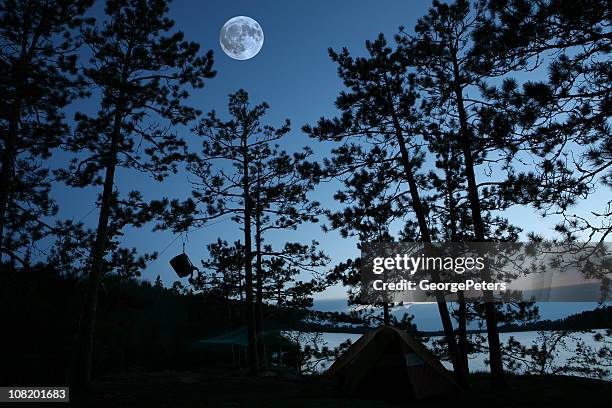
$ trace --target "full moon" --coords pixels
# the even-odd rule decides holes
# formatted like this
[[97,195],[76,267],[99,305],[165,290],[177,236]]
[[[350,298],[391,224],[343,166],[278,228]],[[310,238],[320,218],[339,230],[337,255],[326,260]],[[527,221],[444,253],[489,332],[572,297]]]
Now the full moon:
[[230,57],[237,60],[247,60],[257,55],[263,46],[264,40],[264,34],[262,29],[258,22],[251,18],[246,16],[237,16],[228,20],[221,29],[220,34],[220,44],[223,51]]

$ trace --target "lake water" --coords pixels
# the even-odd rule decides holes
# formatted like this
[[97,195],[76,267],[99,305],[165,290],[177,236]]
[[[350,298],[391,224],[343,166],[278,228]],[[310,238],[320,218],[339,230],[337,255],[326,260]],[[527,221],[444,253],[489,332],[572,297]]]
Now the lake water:
[[[580,339],[588,345],[596,349],[600,347],[599,343],[593,339],[593,333],[576,333],[571,335],[574,338],[566,340],[566,349],[562,348],[557,352],[554,361],[554,365],[560,365],[566,362],[574,353],[576,344]],[[347,333],[323,333],[323,341],[331,348],[337,347],[348,339],[353,343],[362,335]],[[500,342],[505,343],[512,336],[524,345],[533,345],[537,340],[537,332],[519,332],[515,333],[500,333]],[[485,363],[486,353],[473,354],[469,361],[469,367],[471,372],[482,371],[489,371],[489,366]],[[320,367],[321,371],[328,367],[334,361],[330,361],[325,363],[325,368]],[[450,362],[442,362],[447,368],[452,369]],[[595,332],[605,333],[605,330],[595,330]],[[435,336],[430,339],[435,339]]]
[[[413,324],[416,324],[418,329],[422,331],[437,331],[442,329],[440,317],[437,305],[434,303],[423,303],[398,306],[392,309],[391,313],[399,319],[405,312],[414,316]],[[537,302],[536,305],[539,310],[539,316],[541,320],[558,320],[580,312],[592,310],[598,307],[598,304],[593,302]],[[346,298],[339,299],[315,299],[313,309],[326,312],[348,312],[351,310],[347,304]],[[478,322],[472,321],[467,329],[478,329]]]

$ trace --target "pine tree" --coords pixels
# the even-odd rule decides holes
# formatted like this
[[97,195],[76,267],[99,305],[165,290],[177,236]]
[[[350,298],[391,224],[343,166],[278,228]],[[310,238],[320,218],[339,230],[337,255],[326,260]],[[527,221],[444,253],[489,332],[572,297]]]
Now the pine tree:
[[[325,211],[330,223],[324,226],[325,231],[332,229],[338,230],[342,237],[357,236],[360,242],[390,242],[394,240],[390,230],[394,222],[402,219],[404,215],[401,198],[404,193],[398,180],[402,178],[398,173],[397,164],[386,158],[387,152],[377,147],[365,152],[361,146],[352,146],[349,150],[342,147],[334,149],[334,155],[326,164],[324,171],[327,177],[333,177],[342,180],[344,188],[333,196],[344,208],[338,211]],[[358,265],[359,259],[352,262],[345,262],[333,270],[329,278],[336,280],[343,278],[348,281],[358,283],[359,270],[353,266]],[[389,302],[382,302],[382,323],[388,326],[391,322],[390,307]],[[353,170],[352,157],[370,164]],[[357,304],[361,294],[349,292],[349,304]],[[341,276],[340,273],[354,276]],[[359,285],[348,285],[353,288]]]
[[232,119],[226,122],[222,121],[213,110],[201,121],[196,130],[203,139],[202,153],[189,164],[189,171],[197,177],[193,193],[194,199],[182,205],[182,225],[189,226],[226,216],[231,216],[232,220],[239,224],[243,232],[244,266],[246,317],[248,336],[248,360],[251,374],[259,375],[259,362],[257,344],[256,321],[254,302],[253,251],[254,196],[255,162],[258,151],[269,143],[280,138],[290,130],[288,121],[278,128],[262,124],[261,120],[269,107],[264,103],[251,108],[247,93],[241,90],[230,96],[228,106]]
[[[392,50],[381,34],[374,42],[365,42],[369,57],[353,58],[345,48],[339,54],[330,49],[330,56],[338,65],[338,72],[348,90],[343,92],[336,101],[336,105],[342,112],[342,116],[331,120],[322,118],[315,128],[305,127],[306,132],[322,141],[349,142],[335,151],[335,160],[345,171],[354,173],[359,169],[368,168],[388,162],[398,180],[386,180],[390,185],[391,191],[398,188],[395,181],[401,188],[390,196],[406,202],[403,208],[412,208],[416,226],[414,239],[428,244],[434,241],[428,219],[428,199],[421,194],[422,177],[418,172],[424,161],[423,152],[419,146],[428,129],[421,127],[420,114],[415,106],[418,96],[414,89],[414,76],[409,73],[409,62],[402,50]],[[453,365],[461,383],[465,384],[459,359],[448,307],[443,297],[438,297],[437,302]],[[385,178],[390,174],[383,174],[381,178]]]
[[[575,205],[602,190],[608,191],[612,185],[610,170],[612,163],[612,151],[609,125],[612,63],[608,60],[612,42],[609,26],[609,3],[601,0],[587,0],[571,2],[549,0],[541,2],[527,1],[486,2],[487,12],[478,31],[474,34],[478,70],[494,69],[499,70],[515,65],[517,71],[543,71],[543,80],[531,80],[521,83],[509,74],[501,86],[482,86],[489,109],[482,109],[481,116],[488,118],[487,127],[491,128],[501,123],[506,123],[504,138],[514,140],[517,147],[527,150],[539,159],[531,170],[518,173],[513,182],[500,186],[500,195],[534,206],[545,216],[551,215],[561,217],[556,230],[569,240],[578,238],[603,242],[612,230],[609,220],[612,207],[612,200],[605,201],[601,210],[586,214],[576,213]],[[485,44],[497,44],[493,48]]]
[[[0,92],[2,96],[0,103],[0,130],[1,134],[0,167],[0,264],[5,253],[14,262],[28,263],[27,249],[45,234],[54,232],[54,228],[41,222],[41,218],[56,214],[57,207],[49,197],[50,186],[48,170],[41,165],[40,161],[49,157],[54,149],[62,144],[69,129],[64,119],[63,108],[81,94],[79,78],[76,74],[76,51],[80,42],[73,32],[76,27],[84,23],[83,15],[93,1],[33,1],[7,0],[0,3]],[[19,254],[26,247],[26,254]]]
[[282,249],[275,249],[270,245],[264,243],[265,234],[270,231],[295,229],[304,222],[314,222],[318,213],[318,203],[309,201],[306,194],[315,186],[305,174],[306,158],[312,153],[308,148],[290,155],[279,149],[277,144],[290,130],[289,120],[277,128],[261,123],[268,109],[268,104],[264,103],[251,107],[247,93],[241,90],[230,96],[228,106],[231,117],[230,121],[222,121],[213,110],[197,127],[196,131],[203,139],[203,151],[189,163],[189,171],[195,176],[193,200],[180,204],[176,203],[172,222],[175,228],[185,228],[227,216],[237,223],[243,231],[244,269],[246,318],[249,338],[248,356],[251,372],[257,374],[261,357],[265,355],[262,347],[258,348],[258,333],[262,331],[262,306],[266,296],[264,289],[272,269],[268,267],[273,259],[281,259],[293,270],[309,270],[322,264],[326,258],[318,251],[316,241],[308,245],[297,243],[287,243]]
[[[431,228],[435,230],[435,235],[444,242],[460,242],[472,240],[469,215],[469,208],[463,198],[466,189],[465,177],[463,173],[463,163],[456,136],[452,132],[444,131],[438,126],[439,118],[428,118],[430,121],[428,127],[430,131],[427,136],[428,150],[436,157],[435,166],[438,171],[431,170],[428,175],[429,183],[435,192],[431,199],[435,203],[432,207],[432,218],[436,220],[436,225]],[[458,306],[453,312],[458,324],[458,353],[465,376],[469,375],[469,362],[468,358],[470,349],[467,333],[468,310],[463,291],[457,291]]]
[[[486,156],[481,139],[475,139],[474,128],[469,110],[473,108],[475,102],[466,97],[466,90],[476,85],[484,77],[498,73],[474,71],[475,59],[471,45],[472,34],[478,26],[480,17],[483,13],[483,5],[477,4],[472,8],[468,0],[459,0],[450,4],[434,1],[427,14],[418,20],[413,37],[402,33],[398,38],[417,69],[419,86],[424,91],[429,111],[436,111],[455,118],[457,129],[456,134],[463,161],[463,169],[467,186],[467,192],[473,231],[473,237],[476,242],[485,242],[487,238],[487,231],[475,168]],[[504,372],[494,303],[487,301],[485,305],[491,372],[494,386],[499,387],[505,386]],[[485,292],[485,297],[491,295]]]
[[163,283],[160,276],[161,275],[157,275],[156,279],[154,283],[154,287],[159,289],[163,289],[164,287]]
[[[306,301],[316,290],[321,291],[322,287],[314,278],[312,282],[295,282],[294,277],[302,272],[315,273],[317,268],[325,265],[329,259],[319,250],[317,240],[307,244],[287,241],[281,249],[265,243],[265,237],[270,233],[280,230],[296,230],[302,223],[316,223],[321,212],[319,202],[309,200],[308,194],[315,186],[314,180],[311,174],[311,164],[305,160],[313,154],[309,147],[291,155],[279,149],[278,145],[267,144],[256,151],[254,166],[254,224],[256,287],[255,300],[256,330],[259,334],[263,333],[263,303],[270,295],[264,291],[268,281],[273,280],[277,285],[283,281],[285,285],[292,283],[291,291],[293,304],[297,308],[299,301]],[[261,340],[259,349],[262,362],[266,365],[265,343]],[[264,341],[266,336],[260,336]],[[301,308],[307,307],[302,303]]]
[[68,141],[70,149],[80,153],[68,169],[58,170],[58,176],[72,186],[102,185],[102,192],[99,202],[100,210],[94,243],[91,249],[89,282],[86,299],[79,330],[79,345],[71,373],[73,381],[88,384],[91,378],[94,331],[99,287],[105,271],[105,257],[113,248],[112,238],[118,236],[123,226],[129,224],[140,226],[151,216],[140,192],[132,191],[124,199],[114,187],[115,175],[118,167],[146,173],[159,182],[177,169],[177,161],[185,155],[185,142],[177,137],[170,125],[185,124],[197,117],[198,111],[182,103],[188,97],[188,88],[202,88],[206,79],[212,77],[212,52],[199,57],[199,44],[185,41],[182,31],[171,32],[174,23],[168,16],[168,3],[164,0],[108,0],[105,5],[106,22],[83,30],[83,39],[91,51],[88,65],[83,72],[89,82],[100,91],[99,109],[97,115],[76,114],[78,124],[74,137]]
[[[238,298],[242,303],[244,292],[243,276],[242,272],[244,268],[244,249],[239,241],[234,242],[231,246],[227,242],[219,239],[214,243],[207,245],[209,257],[201,262],[204,269],[204,275],[201,280],[194,282],[195,290],[204,290],[214,293],[218,293],[227,303],[232,299]],[[229,329],[234,329],[231,323]]]

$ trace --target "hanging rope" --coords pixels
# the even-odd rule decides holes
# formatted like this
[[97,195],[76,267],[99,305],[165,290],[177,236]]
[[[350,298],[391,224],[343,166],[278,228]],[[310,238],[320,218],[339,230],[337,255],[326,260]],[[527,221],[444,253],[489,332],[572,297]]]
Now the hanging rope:
[[[182,253],[185,254],[185,239],[188,243],[188,236],[183,237],[183,231],[177,235],[165,246],[163,250],[158,253],[158,257],[148,263],[145,267],[145,269],[149,267],[161,258],[159,257],[164,253],[180,238],[182,239]],[[227,218],[222,218],[214,222],[206,224],[198,228],[195,228],[194,231],[198,231],[215,225],[228,220],[232,217],[225,217]]]

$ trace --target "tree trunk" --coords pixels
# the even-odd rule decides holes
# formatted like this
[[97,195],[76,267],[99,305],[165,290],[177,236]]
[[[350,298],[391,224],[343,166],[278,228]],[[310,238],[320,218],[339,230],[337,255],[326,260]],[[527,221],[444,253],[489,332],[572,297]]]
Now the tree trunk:
[[[228,332],[232,331],[233,326],[232,304],[231,304],[229,292],[227,292],[224,297],[224,299],[226,310],[227,318],[227,322],[226,328]],[[231,346],[232,366],[236,366],[235,348],[233,343]],[[227,287],[227,284],[224,285]]]
[[247,141],[243,139],[243,183],[244,205],[244,231],[245,271],[245,290],[246,314],[248,338],[248,360],[249,370],[252,375],[259,376],[259,367],[254,307],[253,296],[252,253],[251,221],[252,217],[252,199],[250,195],[249,164]]
[[[458,358],[460,359],[463,370],[463,373],[466,379],[469,374],[468,343],[467,340],[467,310],[463,291],[458,291],[458,309],[457,313],[458,327]],[[457,211],[456,202],[454,196],[454,190],[452,187],[452,177],[448,167],[446,167],[445,172],[448,196],[450,240],[452,242],[458,242],[459,238],[457,232]],[[451,151],[451,155],[447,158],[447,162],[452,161],[454,157]]]
[[[409,188],[412,202],[412,206],[418,222],[421,238],[423,243],[430,243],[432,242],[418,188],[413,172],[401,127],[396,115],[394,113],[393,120],[396,134],[396,138],[398,142],[402,159],[402,163]],[[453,367],[458,384],[462,387],[466,386],[467,382],[463,375],[464,370],[461,366],[460,362],[451,319],[447,304],[443,296],[438,294],[436,297],[438,308]]]
[[15,156],[16,156],[17,135],[21,113],[19,103],[16,100],[9,126],[7,137],[5,141],[5,148],[2,155],[2,167],[0,171],[0,265],[2,261],[4,239],[3,238],[6,213],[13,184]]
[[[461,135],[461,145],[464,158],[465,172],[468,184],[468,196],[470,204],[472,218],[475,238],[477,242],[485,242],[485,229],[481,214],[478,189],[475,177],[472,153],[472,142],[471,133],[468,127],[461,86],[460,82],[459,67],[456,58],[453,58],[454,80],[454,90],[457,101],[457,106],[459,118]],[[485,310],[489,350],[489,356],[492,380],[494,387],[501,388],[506,386],[505,380],[497,322],[495,305],[489,300],[491,295],[490,291],[485,291]],[[488,271],[483,268],[482,277],[483,280],[489,280]]]
[[95,242],[92,249],[90,273],[85,303],[80,322],[75,367],[71,369],[71,384],[88,387],[92,377],[92,364],[99,289],[104,273],[103,264],[108,238],[108,226],[111,210],[113,194],[113,188],[117,159],[122,120],[121,114],[118,109],[115,114],[110,147],[106,159],[106,171]]
[[461,361],[464,371],[465,376],[469,375],[468,345],[467,338],[467,310],[465,301],[463,291],[459,291],[458,294],[459,301],[458,303],[459,307],[457,313],[458,317],[459,357]]
[[384,302],[383,305],[383,317],[384,325],[390,325],[390,321],[389,304],[388,302]]
[[[384,302],[382,303],[383,309],[383,324],[387,326],[388,325],[390,325],[390,306],[389,302]],[[382,240],[382,227],[379,223],[378,228],[378,237],[377,241],[380,245],[383,241]],[[387,279],[387,275],[385,270],[385,280]]]
[[261,246],[262,242],[261,229],[261,215],[259,199],[259,192],[257,196],[256,223],[256,231],[255,235],[256,243],[256,305],[255,309],[256,319],[256,333],[258,340],[257,344],[260,361],[263,367],[267,367],[267,363],[265,339],[265,334],[263,326],[263,285],[264,281],[263,277],[262,250]]

